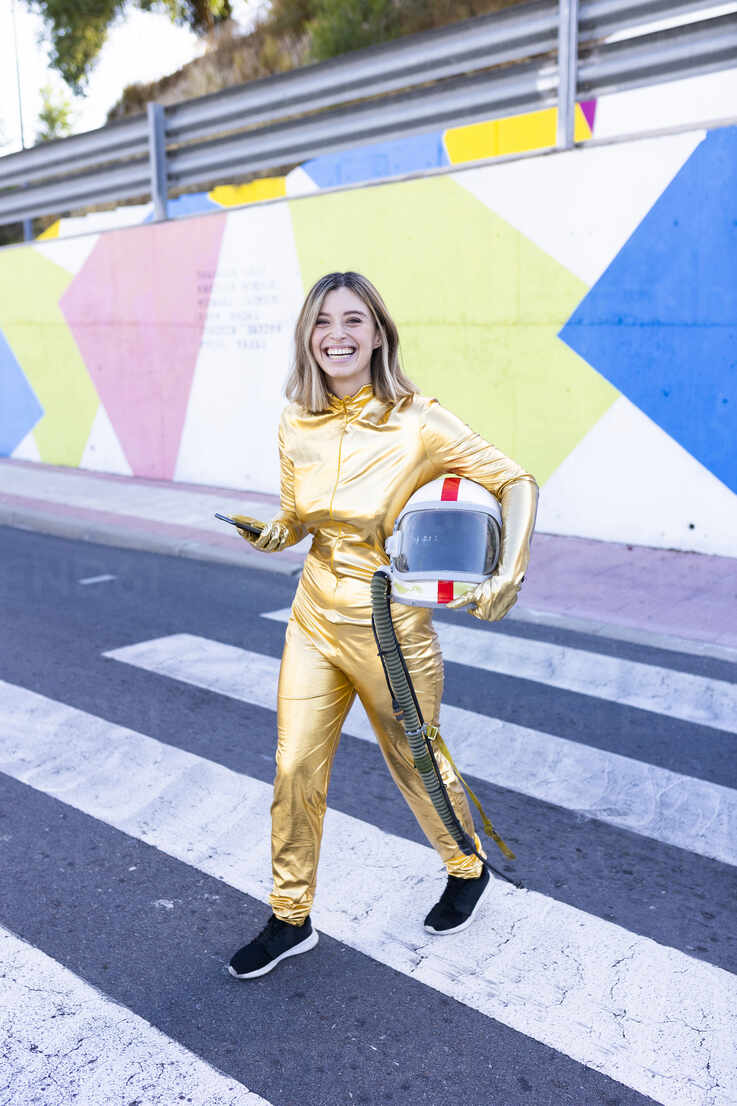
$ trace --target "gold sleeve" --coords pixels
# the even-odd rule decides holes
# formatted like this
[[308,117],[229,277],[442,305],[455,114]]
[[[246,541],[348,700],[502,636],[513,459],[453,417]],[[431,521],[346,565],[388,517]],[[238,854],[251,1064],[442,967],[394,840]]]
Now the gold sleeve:
[[529,549],[535,521],[538,495],[538,486],[533,476],[470,428],[460,419],[435,401],[430,401],[425,410],[421,431],[426,454],[431,464],[438,467],[438,473],[451,472],[479,483],[500,500],[503,524],[501,559],[495,575],[508,579],[517,589],[524,578],[529,558]]
[[522,480],[536,484],[533,476],[470,428],[462,420],[432,399],[425,408],[421,429],[422,440],[429,461],[440,473],[451,472],[481,484],[501,501],[505,488],[513,482]]
[[287,452],[287,432],[283,415],[279,427],[280,491],[280,513],[273,521],[277,521],[283,524],[288,530],[288,540],[279,548],[287,548],[301,541],[307,535],[307,529],[298,519],[296,514],[294,484],[294,464]]

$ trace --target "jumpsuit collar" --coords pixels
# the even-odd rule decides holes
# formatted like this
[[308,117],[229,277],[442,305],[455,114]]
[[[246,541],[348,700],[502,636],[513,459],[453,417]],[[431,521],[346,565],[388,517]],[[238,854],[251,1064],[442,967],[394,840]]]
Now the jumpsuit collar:
[[349,420],[359,416],[374,397],[373,385],[369,382],[352,396],[340,398],[329,392],[329,400],[330,410],[335,413],[344,415]]

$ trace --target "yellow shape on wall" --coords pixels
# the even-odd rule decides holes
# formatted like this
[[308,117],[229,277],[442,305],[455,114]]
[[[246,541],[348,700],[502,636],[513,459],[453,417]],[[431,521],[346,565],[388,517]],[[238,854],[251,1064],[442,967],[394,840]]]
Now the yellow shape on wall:
[[238,206],[280,197],[286,195],[286,177],[275,177],[260,178],[241,185],[227,185],[217,186],[208,193],[208,198],[214,202],[224,207]]
[[59,237],[60,224],[60,220],[58,219],[38,235],[36,236],[36,240],[55,239]]
[[75,341],[59,307],[59,299],[73,279],[73,274],[50,261],[33,247],[0,251],[0,285],[4,292],[0,300],[0,328],[44,410],[44,414],[33,429],[42,462],[72,466],[79,465],[99,404],[99,400]]
[[[557,108],[550,108],[525,114],[449,129],[445,131],[444,140],[450,162],[454,164],[556,146]],[[574,122],[574,141],[584,141],[593,135],[580,105],[576,103]]]
[[618,391],[557,337],[558,331],[588,290],[585,284],[448,176],[440,176],[356,190],[304,197],[290,201],[297,250],[305,289],[327,271],[356,269],[377,284],[399,326],[406,372],[423,393],[433,395],[544,482],[618,397]]

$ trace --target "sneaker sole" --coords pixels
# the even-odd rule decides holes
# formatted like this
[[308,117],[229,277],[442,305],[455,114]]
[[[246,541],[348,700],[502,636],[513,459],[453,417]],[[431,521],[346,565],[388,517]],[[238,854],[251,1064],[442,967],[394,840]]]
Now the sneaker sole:
[[318,944],[319,936],[317,931],[313,930],[309,937],[286,951],[263,967],[254,971],[246,973],[237,973],[230,964],[228,970],[231,976],[237,979],[247,979],[260,977],[268,973],[276,967],[279,963],[285,959],[308,951],[312,949]]
[[444,936],[454,934],[459,932],[470,926],[482,902],[492,883],[491,878],[480,895],[471,913],[465,921],[454,927],[449,929],[437,930],[430,926],[423,924],[423,928],[427,932],[437,936]]

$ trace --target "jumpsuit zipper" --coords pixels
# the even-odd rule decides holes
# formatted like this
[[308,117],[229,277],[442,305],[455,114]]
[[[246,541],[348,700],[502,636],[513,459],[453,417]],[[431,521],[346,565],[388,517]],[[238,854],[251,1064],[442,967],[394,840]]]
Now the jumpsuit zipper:
[[[337,468],[335,483],[331,497],[329,508],[329,517],[333,519],[333,504],[340,478],[340,474],[342,457],[342,446],[348,423],[348,419],[347,412],[344,412],[344,421],[339,444]],[[337,541],[342,537],[342,527],[333,545],[331,552],[330,565],[331,572],[334,572],[334,560]]]

